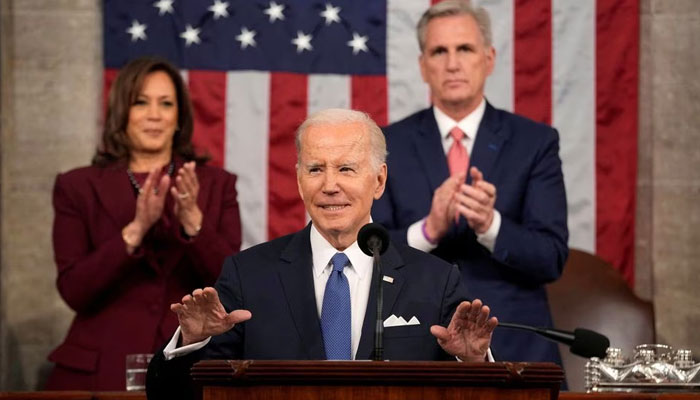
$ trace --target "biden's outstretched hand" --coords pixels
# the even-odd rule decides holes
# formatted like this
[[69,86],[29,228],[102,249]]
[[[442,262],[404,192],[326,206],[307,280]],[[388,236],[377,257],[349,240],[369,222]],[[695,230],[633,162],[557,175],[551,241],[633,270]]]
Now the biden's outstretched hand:
[[224,308],[215,289],[211,287],[194,290],[192,294],[184,296],[181,303],[171,304],[171,310],[177,314],[181,332],[181,346],[199,342],[204,340],[211,336],[223,334],[233,328],[236,324],[250,319],[253,315],[247,310],[235,310],[229,313]]
[[498,324],[497,317],[489,317],[490,308],[477,299],[471,302],[465,301],[459,304],[447,328],[437,325],[431,326],[431,332],[437,339],[440,346],[447,352],[465,362],[476,362],[485,361],[490,344],[493,331]]

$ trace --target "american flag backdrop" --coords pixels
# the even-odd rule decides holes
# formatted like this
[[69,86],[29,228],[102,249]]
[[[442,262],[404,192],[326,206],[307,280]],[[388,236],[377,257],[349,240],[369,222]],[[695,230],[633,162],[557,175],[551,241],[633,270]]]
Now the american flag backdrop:
[[[213,163],[237,174],[244,248],[304,227],[306,215],[296,187],[294,130],[309,113],[328,107],[356,108],[367,112],[382,126],[429,105],[429,91],[420,78],[415,24],[432,0],[103,0],[105,96],[120,66],[134,57],[154,54],[167,57],[181,68],[190,88],[195,110],[195,144],[213,155]],[[638,0],[474,0],[490,12],[497,56],[495,70],[487,83],[486,96],[493,105],[551,124],[559,130],[569,209],[570,247],[593,251],[617,267],[631,285],[634,281],[634,228],[637,158],[637,113],[639,10]]]

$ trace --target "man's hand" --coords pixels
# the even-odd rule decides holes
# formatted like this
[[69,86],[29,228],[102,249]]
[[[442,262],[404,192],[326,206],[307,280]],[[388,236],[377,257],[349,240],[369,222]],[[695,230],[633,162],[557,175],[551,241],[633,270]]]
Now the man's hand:
[[432,203],[430,212],[426,219],[426,224],[425,229],[430,241],[435,242],[439,241],[445,234],[449,228],[455,214],[454,201],[456,195],[466,176],[466,171],[452,176],[445,180],[436,190],[433,195]]
[[252,315],[249,310],[235,310],[228,314],[219,300],[218,294],[214,288],[210,287],[202,289],[197,289],[190,295],[183,296],[182,303],[175,303],[170,306],[171,310],[177,314],[181,332],[182,346],[202,341],[211,336],[215,336],[226,332],[233,328],[235,324],[251,319]]
[[476,167],[470,167],[470,173],[472,180],[472,185],[462,184],[455,196],[456,208],[458,213],[466,218],[469,226],[478,234],[484,234],[490,227],[494,217],[494,206],[496,199],[496,189],[494,185],[484,180],[483,175]]
[[489,307],[482,304],[481,300],[477,299],[470,303],[466,301],[459,304],[447,328],[437,325],[433,325],[430,330],[437,339],[440,346],[451,355],[459,357],[463,362],[480,362],[485,360],[490,343],[493,331],[498,324],[497,317],[489,317]]

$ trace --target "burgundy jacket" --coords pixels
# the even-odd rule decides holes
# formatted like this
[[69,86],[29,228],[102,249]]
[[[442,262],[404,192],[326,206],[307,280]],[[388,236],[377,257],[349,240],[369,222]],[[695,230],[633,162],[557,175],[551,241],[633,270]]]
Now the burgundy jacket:
[[[57,176],[53,196],[55,215],[53,230],[54,253],[58,270],[57,287],[63,299],[77,313],[64,342],[51,353],[48,359],[56,364],[45,389],[125,390],[125,355],[133,353],[153,353],[172,335],[178,325],[176,316],[168,307],[196,288],[213,285],[220,272],[225,257],[239,251],[241,242],[240,216],[235,187],[236,177],[220,168],[199,165],[196,170],[200,186],[197,202],[204,215],[201,230],[195,238],[189,239],[183,235],[181,226],[173,213],[174,198],[168,195],[162,217],[149,231],[139,249],[132,255],[127,254],[121,231],[134,218],[136,197],[123,164],[101,168],[94,166],[79,168]],[[183,164],[177,161],[175,171]]]

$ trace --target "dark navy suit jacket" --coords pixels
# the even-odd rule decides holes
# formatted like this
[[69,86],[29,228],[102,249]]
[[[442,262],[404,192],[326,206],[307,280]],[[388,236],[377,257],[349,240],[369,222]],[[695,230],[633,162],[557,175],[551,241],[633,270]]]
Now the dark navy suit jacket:
[[[216,285],[221,300],[227,310],[246,309],[252,311],[252,319],[237,325],[229,332],[213,338],[203,350],[167,362],[159,351],[149,367],[148,383],[149,398],[167,398],[184,390],[173,383],[188,381],[185,377],[192,363],[199,359],[256,359],[301,360],[326,359],[314,290],[309,225],[301,231],[251,248],[227,259]],[[392,360],[455,360],[444,352],[430,332],[430,326],[436,324],[447,326],[457,305],[467,298],[457,269],[435,257],[401,244],[391,245],[382,257],[382,273],[393,278],[392,284],[383,280],[384,296],[382,319],[386,320],[391,314],[408,320],[415,316],[421,324],[412,326],[390,327],[384,329],[384,358]],[[356,359],[371,359],[373,354],[374,334],[376,315],[376,287],[372,284]]]
[[[566,200],[560,157],[558,133],[553,128],[495,108],[488,103],[470,156],[470,165],[478,167],[486,179],[497,187],[496,208],[503,217],[493,254],[477,242],[475,233],[468,226],[464,218],[449,231],[432,253],[458,266],[470,296],[484,300],[499,321],[516,322],[540,326],[551,326],[551,318],[544,284],[559,278],[568,254],[568,240]],[[445,155],[433,110],[429,107],[385,128],[388,151],[388,175],[387,188],[382,198],[374,203],[372,214],[374,220],[390,229],[393,241],[406,243],[407,227],[428,215],[434,191],[446,180],[449,174]],[[492,348],[497,359],[520,361],[560,361],[556,346],[527,332],[510,331],[499,327],[494,334]]]

